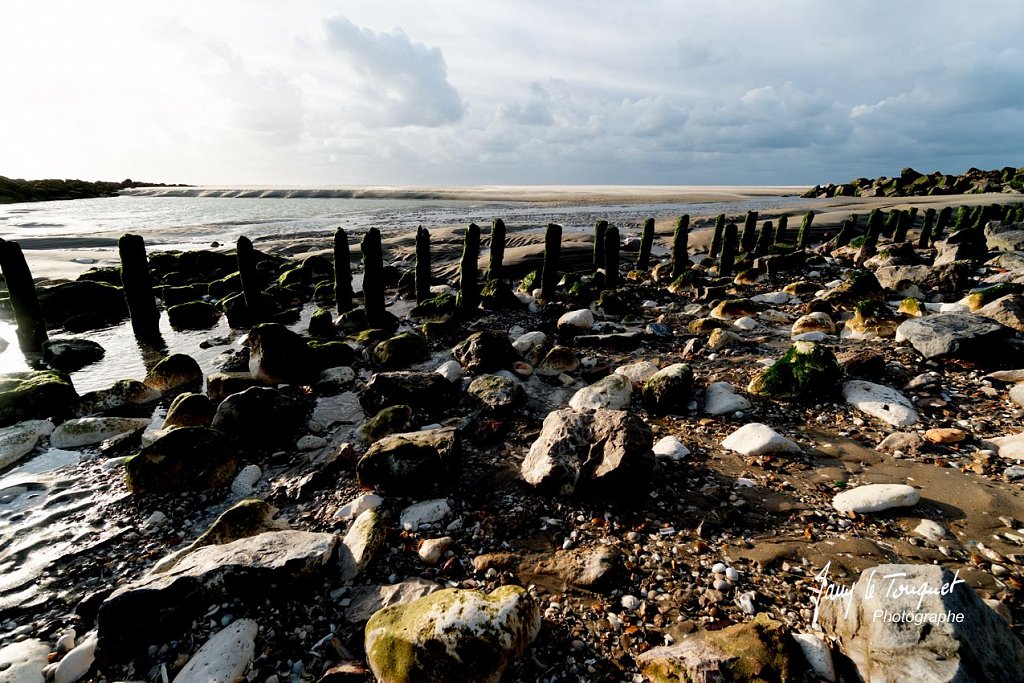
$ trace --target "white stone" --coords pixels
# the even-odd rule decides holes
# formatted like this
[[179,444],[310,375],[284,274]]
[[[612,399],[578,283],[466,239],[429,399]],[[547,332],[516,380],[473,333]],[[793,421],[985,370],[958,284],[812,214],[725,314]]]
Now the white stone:
[[818,676],[831,683],[836,682],[836,674],[830,648],[820,636],[813,634],[797,633],[792,635],[796,641],[808,663]]
[[988,374],[987,377],[1005,382],[1012,383],[1024,382],[1024,369],[1015,369],[1013,370],[1007,370],[995,371]]
[[658,366],[649,361],[643,360],[637,362],[621,366],[615,369],[615,373],[627,377],[634,385],[644,383],[654,374],[659,370]]
[[713,574],[721,574],[725,572],[727,567],[723,562],[717,562],[712,566],[711,570]]
[[421,542],[418,549],[418,555],[423,562],[429,565],[435,565],[439,563],[448,549],[453,543],[453,538],[449,536],[433,539],[426,539]]
[[337,510],[333,516],[337,519],[341,519],[346,520],[353,519],[366,510],[374,509],[379,506],[384,502],[384,498],[377,494],[369,493],[359,496]]
[[1024,407],[1024,383],[1018,383],[1011,388],[1008,395],[1012,402],[1019,406]]
[[865,413],[878,418],[896,427],[904,427],[918,423],[918,415],[911,402],[899,392],[889,387],[861,380],[854,380],[844,383],[843,388],[843,395],[847,402]]
[[262,470],[256,464],[250,464],[243,468],[236,476],[232,482],[231,486],[231,490],[234,495],[243,497],[251,495],[254,487],[262,475]]
[[578,331],[588,331],[593,328],[595,320],[592,312],[588,309],[581,309],[568,312],[562,315],[557,322],[557,326],[559,330],[566,329],[572,329]]
[[792,300],[792,297],[787,293],[783,291],[777,291],[768,293],[756,295],[751,297],[751,301],[758,303],[765,303],[773,305],[778,305],[788,303]]
[[421,525],[440,521],[446,517],[451,511],[448,501],[442,498],[422,501],[411,505],[402,510],[400,517],[400,524],[403,530],[417,530]]
[[740,577],[739,571],[732,567],[727,567],[725,571],[725,575],[728,580],[732,582],[737,582]]
[[958,302],[940,303],[939,312],[942,313],[966,313],[970,312],[970,308],[966,303]]
[[922,519],[914,529],[914,533],[928,540],[936,542],[948,537],[948,531],[940,524],[932,520]]
[[827,340],[830,335],[820,331],[814,331],[810,332],[807,332],[795,335],[791,337],[792,341],[798,341],[819,342]]
[[97,642],[97,635],[93,631],[82,642],[68,653],[59,663],[54,673],[54,683],[73,683],[86,674],[93,664]]
[[258,624],[253,619],[239,619],[212,636],[187,663],[174,679],[172,683],[232,683],[243,676],[255,653],[255,640],[258,630]]
[[790,453],[800,453],[800,447],[793,441],[783,436],[767,425],[760,423],[748,423],[735,431],[723,440],[721,445],[726,448],[742,454],[755,456],[765,454],[785,452]]
[[654,455],[664,458],[675,461],[681,460],[690,454],[689,449],[674,436],[666,436],[658,441],[653,448]]
[[143,429],[151,423],[150,418],[100,417],[87,417],[69,420],[56,427],[50,436],[51,445],[58,448],[73,448],[98,444],[110,438]]
[[711,415],[723,415],[751,409],[751,402],[746,398],[736,393],[734,388],[729,382],[714,382],[709,385],[705,393],[705,412]]
[[0,647],[0,680],[11,683],[46,683],[42,671],[47,664],[50,648],[48,644],[36,639],[28,639]]
[[1020,433],[1001,437],[994,437],[986,440],[998,450],[998,454],[1001,458],[1020,461],[1024,460],[1024,431]]
[[512,343],[513,347],[520,353],[524,355],[540,349],[547,343],[547,337],[543,332],[537,331],[531,331],[523,334],[516,338]]
[[455,360],[448,360],[434,371],[449,381],[453,383],[460,381],[464,375],[464,371],[460,363]]
[[34,449],[41,437],[51,434],[54,429],[54,424],[46,420],[32,420],[22,422],[0,429],[0,470],[18,461]]
[[632,388],[630,380],[622,375],[613,373],[599,380],[593,384],[577,391],[569,401],[569,406],[578,411],[587,410],[594,410],[602,408],[617,410],[626,408],[629,404]]
[[624,595],[621,599],[621,604],[624,609],[631,612],[639,608],[641,602],[636,596],[630,595]]
[[382,519],[375,509],[368,509],[359,514],[353,522],[343,538],[339,548],[340,571],[339,577],[342,582],[353,580],[372,561],[384,539],[385,532]]
[[163,524],[166,520],[166,515],[158,510],[152,513],[144,522],[143,526],[150,529],[155,528]]
[[858,514],[876,512],[896,507],[907,507],[915,505],[920,499],[920,493],[911,486],[903,484],[869,484],[850,489],[837,494],[833,499],[833,506],[837,511],[845,513],[853,512]]
[[740,330],[749,331],[758,327],[757,321],[753,318],[749,316],[744,316],[737,319],[733,322],[733,325]]

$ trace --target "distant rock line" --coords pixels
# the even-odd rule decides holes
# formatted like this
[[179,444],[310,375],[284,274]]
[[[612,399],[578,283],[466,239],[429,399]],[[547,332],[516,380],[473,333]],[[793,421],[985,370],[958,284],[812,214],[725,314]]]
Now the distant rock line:
[[34,180],[14,179],[0,176],[0,204],[27,202],[81,199],[117,196],[121,190],[143,186],[151,186],[168,187],[162,184],[139,182],[128,179],[119,182],[99,181],[86,181],[74,179],[48,179]]
[[998,170],[984,171],[972,167],[961,175],[947,175],[937,171],[926,176],[909,167],[902,169],[899,177],[891,178],[883,176],[875,179],[858,178],[844,184],[816,185],[803,195],[807,198],[862,197],[883,197],[994,193],[1024,193],[1024,167],[1015,168],[1008,166]]

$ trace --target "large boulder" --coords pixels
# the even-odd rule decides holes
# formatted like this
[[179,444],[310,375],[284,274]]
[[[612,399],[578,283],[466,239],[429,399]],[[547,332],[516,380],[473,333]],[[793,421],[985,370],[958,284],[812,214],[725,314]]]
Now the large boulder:
[[494,331],[485,330],[475,333],[455,346],[452,351],[453,355],[463,366],[470,373],[492,372],[503,369],[510,369],[515,362],[519,359],[519,355],[506,334]]
[[52,339],[43,343],[42,348],[43,360],[46,365],[60,372],[74,372],[100,360],[104,357],[105,351],[101,345],[94,341],[76,338],[69,338],[65,339]]
[[196,550],[167,572],[149,575],[119,588],[103,602],[99,610],[97,660],[107,663],[119,655],[136,653],[150,644],[166,642],[166,636],[186,630],[195,617],[201,617],[209,604],[232,599],[251,603],[263,600],[271,586],[276,585],[278,590],[299,590],[305,585],[316,585],[308,578],[325,573],[335,552],[337,537],[332,534],[284,530],[263,533],[222,545],[211,545]]
[[0,470],[16,462],[32,451],[36,446],[40,438],[51,434],[54,429],[53,423],[47,420],[29,420],[5,427],[0,428]]
[[172,328],[176,330],[200,330],[212,328],[217,325],[222,315],[222,311],[218,306],[205,301],[197,300],[170,306],[167,310],[168,320]]
[[1024,295],[1018,294],[1010,294],[1001,297],[983,306],[976,311],[977,314],[995,321],[1018,332],[1024,333]]
[[151,422],[151,418],[105,417],[87,417],[68,420],[56,427],[50,437],[50,445],[56,448],[75,448],[99,444],[106,440],[119,435],[140,431],[146,428]]
[[457,402],[458,393],[453,384],[438,373],[430,372],[397,371],[376,373],[371,377],[360,394],[359,400],[367,414],[375,414],[386,407],[394,405],[408,405],[416,411],[432,416],[440,417]]
[[372,562],[385,540],[387,533],[387,528],[382,518],[376,509],[366,509],[358,515],[343,538],[339,548],[340,580],[344,582],[353,580]]
[[203,373],[197,361],[185,354],[172,354],[161,359],[146,375],[144,383],[169,397],[182,391],[201,388],[203,383]]
[[125,461],[126,481],[129,490],[135,494],[213,489],[225,486],[231,482],[238,468],[236,453],[222,433],[213,429],[202,427],[184,427],[169,432]]
[[373,444],[357,463],[356,472],[360,485],[386,494],[401,495],[416,495],[439,488],[445,488],[454,482],[452,475],[459,463],[460,446],[457,432],[451,428],[437,429],[386,436]]
[[112,325],[126,318],[128,311],[122,288],[99,282],[85,281],[74,281],[37,289],[39,303],[48,329],[63,327],[70,331],[83,331]]
[[640,418],[625,411],[601,409],[591,412],[578,412],[569,408],[552,412],[545,418],[540,435],[533,443],[521,467],[521,475],[526,482],[542,490],[569,495],[609,495],[626,496],[645,493],[654,468],[655,458],[652,449],[653,436],[651,430]]
[[253,327],[248,334],[246,343],[249,349],[249,369],[253,378],[266,384],[311,384],[316,382],[322,369],[316,363],[315,355],[304,338],[283,325],[276,323],[265,323]]
[[652,414],[656,415],[675,414],[683,414],[687,411],[693,384],[694,375],[691,367],[684,363],[675,363],[658,371],[647,380],[643,388],[643,400],[645,408]]
[[780,399],[807,400],[816,400],[835,394],[838,389],[841,370],[834,355],[830,349],[817,343],[808,341],[797,341],[774,364],[757,375],[749,384],[747,390],[751,394]]
[[63,375],[49,371],[29,371],[10,373],[0,377],[0,426],[5,426],[26,420],[68,416],[72,413],[78,400],[78,396],[70,381]]
[[539,632],[542,619],[537,604],[521,586],[502,586],[489,594],[471,590],[449,589],[434,592],[411,602],[387,607],[372,615],[365,628],[365,649],[368,663],[375,677],[382,681],[467,681],[497,683],[511,663],[522,656]]
[[233,394],[224,399],[217,408],[211,424],[213,428],[219,430],[232,440],[244,447],[259,451],[270,450],[292,442],[295,434],[305,423],[307,409],[304,404],[275,389],[268,387],[252,387],[239,393]]
[[376,363],[386,370],[396,370],[426,359],[429,355],[429,348],[425,339],[420,335],[410,332],[406,332],[378,343],[373,349],[373,358]]
[[[843,650],[854,663],[861,678],[870,681],[1024,681],[1024,647],[1003,618],[985,604],[962,578],[939,565],[917,564],[913,565],[880,565],[863,573],[853,587],[825,584],[818,610],[818,623],[826,633],[839,639]],[[852,591],[845,595],[839,589]]]
[[997,357],[1004,342],[1013,334],[1013,330],[985,317],[963,313],[950,313],[907,319],[896,329],[896,341],[909,343],[926,358],[958,358],[974,360]]

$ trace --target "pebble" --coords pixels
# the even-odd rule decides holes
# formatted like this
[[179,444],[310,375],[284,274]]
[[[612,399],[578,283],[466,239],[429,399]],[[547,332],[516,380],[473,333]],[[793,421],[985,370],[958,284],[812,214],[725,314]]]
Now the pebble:
[[621,599],[621,604],[624,609],[631,612],[639,608],[641,600],[634,595],[624,595]]
[[793,441],[783,436],[767,425],[760,423],[748,423],[733,432],[721,442],[721,446],[744,455],[754,456],[775,453],[800,453],[800,447]]
[[844,383],[843,388],[843,396],[850,405],[872,416],[880,419],[896,427],[904,427],[918,423],[918,415],[911,402],[899,392],[889,387],[882,385],[860,380],[854,380]]
[[673,461],[678,461],[683,459],[690,454],[690,450],[680,442],[678,438],[674,436],[666,436],[658,441],[653,448],[654,455]]
[[934,444],[948,444],[959,443],[963,441],[967,438],[967,434],[962,429],[952,428],[934,428],[926,431],[923,436],[924,440]]
[[949,533],[942,525],[932,520],[922,519],[914,529],[914,533],[928,540],[937,542],[948,537]]
[[242,497],[251,495],[254,489],[254,485],[258,482],[262,475],[262,470],[256,464],[250,464],[243,468],[236,476],[232,482],[231,487],[232,494]]
[[593,328],[595,321],[593,314],[589,309],[578,309],[564,314],[557,320],[557,329],[562,330],[568,329],[585,332]]
[[350,520],[356,518],[363,512],[367,510],[376,508],[384,502],[384,498],[377,494],[370,493],[359,496],[337,510],[334,515],[335,519]]
[[756,593],[752,591],[746,591],[738,595],[735,602],[740,609],[746,614],[753,615],[757,613],[756,602]]
[[454,542],[453,538],[449,536],[433,539],[425,539],[419,543],[418,554],[421,560],[427,564],[432,565],[437,565]]
[[298,440],[296,444],[296,448],[301,451],[306,451],[318,449],[326,447],[328,443],[326,439],[322,437],[314,435],[305,435]]
[[903,484],[869,484],[850,489],[837,494],[833,499],[833,506],[837,511],[845,513],[851,512],[860,514],[880,511],[896,507],[909,507],[915,505],[920,499],[920,493],[911,486]]
[[422,525],[440,521],[450,513],[451,509],[446,499],[432,499],[413,504],[403,509],[400,515],[400,526],[406,530],[417,530]]
[[439,374],[450,382],[455,383],[462,379],[464,371],[460,363],[455,360],[449,360],[444,363],[434,371]]
[[748,410],[751,406],[751,402],[743,396],[739,395],[731,384],[727,382],[713,382],[707,388],[705,394],[705,412],[711,415],[724,415],[738,411]]
[[732,325],[741,330],[748,331],[755,329],[758,325],[757,321],[753,318],[748,316],[737,318]]

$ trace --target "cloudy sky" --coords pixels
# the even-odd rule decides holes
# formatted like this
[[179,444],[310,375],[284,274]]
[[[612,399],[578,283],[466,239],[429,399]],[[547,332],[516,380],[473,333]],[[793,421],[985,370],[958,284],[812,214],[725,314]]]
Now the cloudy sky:
[[0,175],[233,184],[805,184],[898,173],[902,166],[949,172],[1024,164],[1024,12],[1019,0],[966,2],[771,0],[609,2],[602,0],[435,1],[179,0],[172,3],[5,0],[0,15]]

